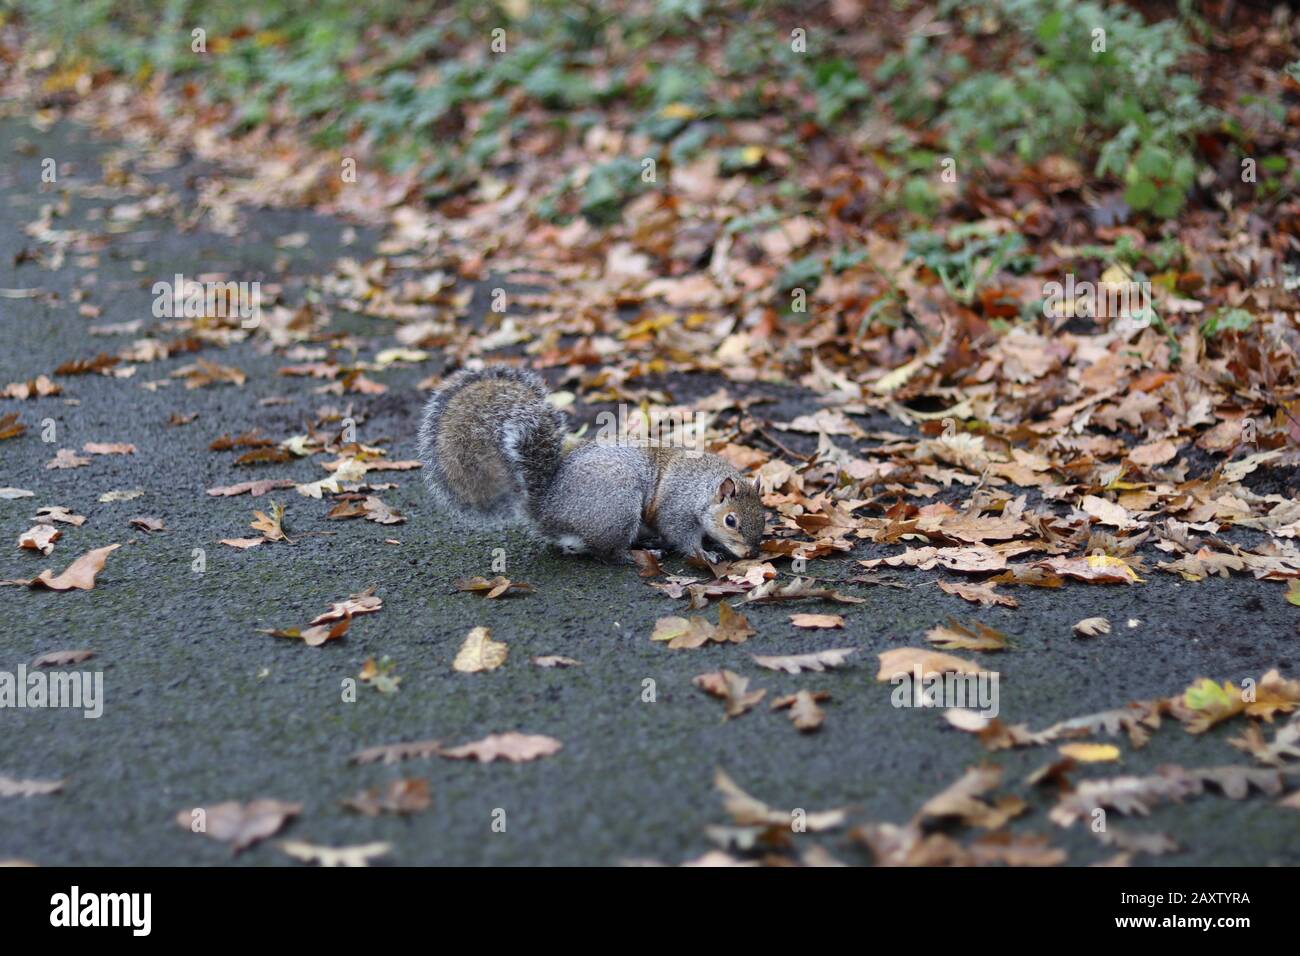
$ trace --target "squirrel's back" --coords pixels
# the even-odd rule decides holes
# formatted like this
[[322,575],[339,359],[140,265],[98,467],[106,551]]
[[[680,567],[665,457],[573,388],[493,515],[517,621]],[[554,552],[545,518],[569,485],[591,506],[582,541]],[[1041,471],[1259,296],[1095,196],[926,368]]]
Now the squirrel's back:
[[543,379],[531,370],[495,365],[472,371],[461,371],[448,378],[425,405],[420,428],[419,453],[428,489],[441,506],[483,523],[506,523],[524,519],[530,503],[544,495],[561,460],[567,427],[564,414],[546,401],[547,388]]

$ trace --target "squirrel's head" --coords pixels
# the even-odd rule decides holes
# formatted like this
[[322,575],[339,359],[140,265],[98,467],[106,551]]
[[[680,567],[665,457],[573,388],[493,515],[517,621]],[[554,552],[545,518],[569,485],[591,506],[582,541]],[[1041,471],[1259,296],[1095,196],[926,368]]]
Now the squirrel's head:
[[765,516],[758,489],[751,483],[739,478],[723,477],[720,482],[710,503],[706,523],[706,531],[709,537],[737,558],[757,557],[765,525]]

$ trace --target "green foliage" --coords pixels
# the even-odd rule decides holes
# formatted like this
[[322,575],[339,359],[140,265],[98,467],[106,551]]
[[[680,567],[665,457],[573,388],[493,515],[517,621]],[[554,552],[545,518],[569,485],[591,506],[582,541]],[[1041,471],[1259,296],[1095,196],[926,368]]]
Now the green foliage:
[[1254,316],[1249,312],[1240,308],[1224,308],[1219,309],[1202,323],[1201,328],[1202,335],[1207,338],[1212,338],[1225,331],[1235,331],[1240,332],[1248,330],[1255,321]]
[[1023,237],[1017,233],[997,235],[978,223],[953,227],[945,234],[927,230],[916,231],[905,236],[908,246],[905,261],[918,260],[939,276],[948,294],[956,301],[968,305],[973,302],[981,289],[1003,269],[1021,274],[1033,268],[1035,257],[1028,253]]
[[1196,173],[1193,135],[1216,117],[1199,99],[1199,86],[1193,78],[1177,71],[1179,60],[1192,49],[1176,20],[1147,24],[1139,14],[1119,4],[1104,6],[1091,0],[979,0],[965,8],[991,15],[1019,32],[1011,64],[999,72],[979,72],[960,81],[948,91],[940,118],[948,126],[951,148],[969,158],[1012,151],[1029,163],[1054,152],[1073,157],[1096,156],[1096,174],[1118,178],[1126,185],[1125,199],[1132,208],[1168,218],[1179,212]]

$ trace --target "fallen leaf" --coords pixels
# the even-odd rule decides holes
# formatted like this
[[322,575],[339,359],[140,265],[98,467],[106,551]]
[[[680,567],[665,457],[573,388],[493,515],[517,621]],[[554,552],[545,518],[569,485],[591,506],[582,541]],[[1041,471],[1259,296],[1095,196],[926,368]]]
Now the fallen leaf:
[[365,749],[350,756],[349,762],[360,765],[381,762],[387,765],[414,758],[428,758],[441,753],[440,740],[427,740],[415,742],[382,745]]
[[46,463],[46,469],[65,469],[82,467],[90,464],[92,459],[78,456],[74,450],[66,448],[57,450],[55,458]]
[[1106,618],[1100,617],[1084,618],[1073,625],[1074,632],[1081,637],[1091,637],[1101,634],[1108,634],[1112,631],[1110,623]]
[[532,662],[537,666],[545,668],[564,668],[576,666],[581,666],[579,661],[563,656],[549,655],[547,656],[540,656],[532,658]]
[[63,535],[60,530],[48,524],[39,524],[23,532],[18,539],[18,548],[36,550],[47,556],[54,550],[54,543]]
[[26,797],[55,794],[61,792],[66,780],[49,780],[17,779],[0,774],[0,797]]
[[439,751],[439,755],[453,759],[475,759],[486,764],[500,758],[515,763],[529,761],[554,754],[562,748],[561,742],[546,736],[509,732],[504,734],[497,734],[457,747]]
[[844,619],[841,615],[821,614],[791,614],[790,619],[792,625],[799,628],[818,629],[841,628],[844,624]]
[[265,479],[261,480],[245,482],[230,486],[207,489],[206,493],[211,496],[231,496],[247,493],[254,497],[261,496],[272,490],[295,487],[295,482],[288,479]]
[[821,672],[828,668],[833,668],[843,665],[848,656],[856,652],[857,648],[840,648],[799,655],[779,656],[753,656],[754,662],[760,666],[774,670],[781,670],[791,674],[796,674],[806,671]]
[[123,443],[102,443],[88,442],[83,445],[83,451],[88,454],[101,455],[119,455],[136,454],[136,445]]
[[818,701],[829,699],[830,694],[826,692],[811,692],[807,690],[799,690],[794,694],[779,698],[771,703],[772,710],[789,708],[789,716],[796,728],[802,732],[813,732],[820,728],[825,719],[825,713],[818,705]]
[[405,815],[423,811],[432,806],[429,781],[419,778],[406,778],[390,781],[386,786],[368,789],[342,801],[343,805],[367,816],[378,816],[383,813]]
[[762,700],[766,693],[765,689],[748,691],[749,679],[736,674],[729,670],[723,669],[718,671],[699,675],[694,678],[692,683],[707,693],[724,701],[725,705],[725,718],[729,719],[744,714]]
[[232,845],[233,852],[237,853],[275,834],[291,819],[301,813],[302,804],[263,798],[244,804],[234,801],[220,803],[206,808],[200,807],[179,811],[175,821],[184,829],[203,833],[211,839]]
[[32,663],[31,667],[61,667],[79,663],[94,656],[94,652],[89,650],[64,650],[46,652],[37,657]]
[[62,573],[56,576],[52,571],[47,569],[32,579],[0,581],[0,584],[29,586],[36,589],[43,588],[56,591],[65,591],[73,589],[90,590],[94,587],[96,576],[104,567],[108,554],[120,547],[118,543],[92,550],[74,560]]
[[912,677],[917,671],[922,675],[950,672],[964,674],[978,674],[983,671],[977,664],[949,655],[926,649],[905,647],[879,653],[880,667],[876,678],[878,682],[892,682],[895,678]]
[[336,848],[316,845],[300,841],[281,841],[278,845],[283,852],[293,858],[306,863],[316,863],[323,867],[368,867],[371,861],[388,854],[391,850],[391,844],[384,842],[375,842],[366,844]]
[[1113,761],[1119,760],[1121,755],[1119,748],[1112,744],[1090,743],[1071,743],[1058,746],[1058,752],[1080,763],[1087,763]]
[[505,662],[508,652],[508,646],[504,643],[491,640],[489,628],[479,626],[472,629],[467,636],[453,663],[453,670],[464,673],[474,673],[493,670],[499,667]]
[[1005,649],[1007,645],[1006,635],[977,621],[973,630],[955,620],[950,618],[947,625],[931,629],[925,636],[925,640],[945,650],[963,650],[1000,651]]
[[531,585],[521,582],[514,582],[503,576],[499,576],[490,580],[482,577],[463,578],[452,581],[452,586],[456,591],[476,593],[488,599],[495,599],[514,591],[522,593],[531,593],[535,590]]
[[264,538],[269,542],[288,541],[283,529],[282,524],[286,508],[277,502],[272,502],[270,516],[261,511],[254,510],[254,519],[250,524],[251,528],[262,532]]

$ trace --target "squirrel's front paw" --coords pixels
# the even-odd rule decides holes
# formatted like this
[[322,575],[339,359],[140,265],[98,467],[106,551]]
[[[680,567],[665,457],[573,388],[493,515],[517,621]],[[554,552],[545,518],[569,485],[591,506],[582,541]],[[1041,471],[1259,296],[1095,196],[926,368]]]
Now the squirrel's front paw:
[[712,565],[720,563],[721,559],[717,553],[701,549],[697,555]]

